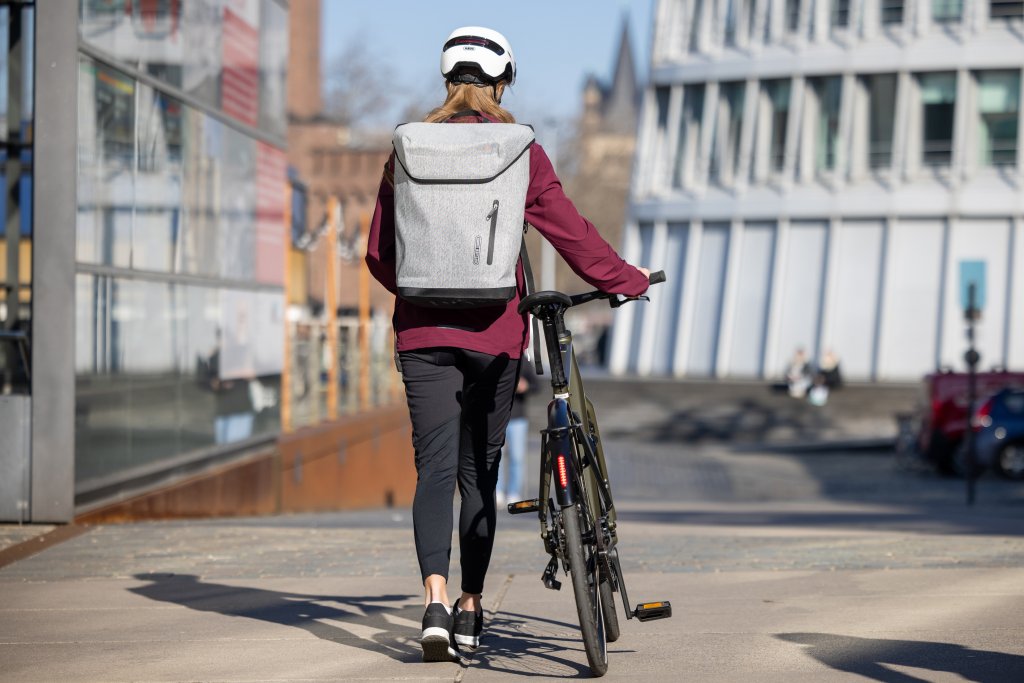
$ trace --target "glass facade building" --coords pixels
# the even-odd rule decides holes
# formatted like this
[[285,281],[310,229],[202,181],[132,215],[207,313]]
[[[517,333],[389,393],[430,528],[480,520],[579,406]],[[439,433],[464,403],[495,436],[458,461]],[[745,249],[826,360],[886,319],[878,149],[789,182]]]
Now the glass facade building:
[[802,347],[813,360],[833,349],[848,377],[867,380],[909,380],[940,367],[960,367],[965,343],[959,292],[961,262],[985,262],[987,302],[978,340],[984,366],[1024,366],[1024,284],[1012,267],[1024,261],[1024,211],[1019,200],[1024,158],[1020,153],[1024,3],[997,0],[805,0],[661,0],[657,3],[650,86],[645,96],[624,246],[627,260],[670,272],[669,283],[652,291],[655,306],[646,312],[624,308],[617,313],[611,359],[612,371],[703,377],[771,378],[781,376],[795,350]]
[[274,0],[80,0],[77,81],[77,209],[75,261],[75,491],[79,503],[130,480],[277,435],[280,424],[280,386],[284,353],[284,249],[286,242],[285,74],[288,50],[288,4]]
[[3,222],[0,232],[0,395],[26,395],[29,391],[30,371],[28,345],[32,308],[32,156],[34,141],[34,32],[35,10],[33,2],[0,6],[0,176],[4,191],[0,193],[0,216]]

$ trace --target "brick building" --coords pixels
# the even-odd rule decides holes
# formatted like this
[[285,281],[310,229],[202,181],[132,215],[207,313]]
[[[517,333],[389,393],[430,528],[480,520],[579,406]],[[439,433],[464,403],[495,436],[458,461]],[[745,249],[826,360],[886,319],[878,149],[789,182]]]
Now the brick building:
[[[289,55],[288,102],[288,137],[289,161],[309,189],[308,230],[315,233],[326,215],[328,199],[333,196],[341,202],[344,230],[339,237],[340,270],[338,301],[340,308],[353,308],[357,302],[357,279],[363,251],[361,226],[372,214],[383,167],[390,151],[390,141],[384,137],[360,134],[325,112],[322,91],[323,73],[321,55],[321,0],[292,0],[290,16],[290,44],[294,46]],[[327,255],[324,240],[316,240],[309,247],[306,290],[309,303],[316,307],[324,302],[325,267]],[[390,295],[373,281],[371,285],[371,302],[374,307],[391,307]]]

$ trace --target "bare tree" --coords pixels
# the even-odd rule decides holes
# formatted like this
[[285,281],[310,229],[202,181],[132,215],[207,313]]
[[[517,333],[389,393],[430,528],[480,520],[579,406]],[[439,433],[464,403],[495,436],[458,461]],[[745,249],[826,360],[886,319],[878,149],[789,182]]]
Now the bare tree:
[[365,38],[359,37],[348,44],[337,58],[331,62],[325,81],[325,94],[326,110],[331,117],[351,127],[357,127],[371,123],[382,114],[390,111],[394,104],[392,93],[397,90],[394,85],[395,75],[389,65],[373,59]]

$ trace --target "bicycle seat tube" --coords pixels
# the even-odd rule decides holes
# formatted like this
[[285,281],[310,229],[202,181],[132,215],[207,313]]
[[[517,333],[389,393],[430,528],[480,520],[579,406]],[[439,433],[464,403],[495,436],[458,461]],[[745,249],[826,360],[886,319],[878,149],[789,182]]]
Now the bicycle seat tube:
[[571,342],[571,337],[565,328],[562,310],[558,309],[543,317],[544,336],[551,374],[551,383],[556,396],[563,397],[569,392],[569,381],[566,375],[566,369],[563,361],[562,346]]

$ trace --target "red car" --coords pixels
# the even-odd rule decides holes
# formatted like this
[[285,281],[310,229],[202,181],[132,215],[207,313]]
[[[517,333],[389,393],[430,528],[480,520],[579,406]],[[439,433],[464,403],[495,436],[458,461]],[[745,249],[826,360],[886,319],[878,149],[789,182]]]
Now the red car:
[[[968,406],[968,373],[947,371],[930,374],[924,377],[924,396],[917,439],[917,448],[941,473],[954,475],[957,471],[954,456],[966,429]],[[1024,372],[1003,371],[977,372],[976,379],[976,395],[977,403],[1007,387],[1024,386]]]

